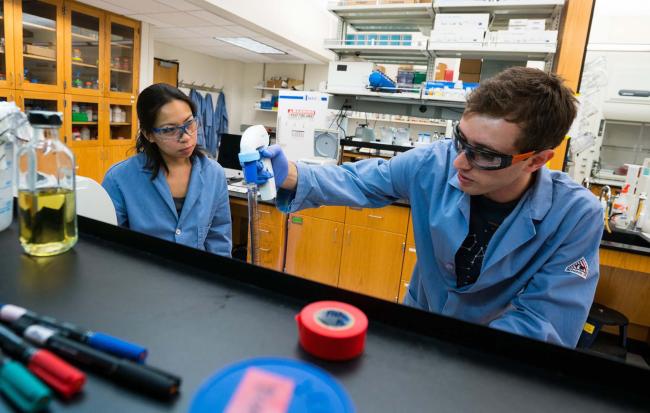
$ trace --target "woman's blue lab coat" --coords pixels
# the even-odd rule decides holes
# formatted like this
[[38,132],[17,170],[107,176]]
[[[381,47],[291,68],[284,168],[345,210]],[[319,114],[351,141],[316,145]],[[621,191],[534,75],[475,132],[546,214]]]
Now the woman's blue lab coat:
[[155,179],[151,182],[151,171],[145,168],[146,157],[142,152],[128,159],[113,165],[107,172],[102,185],[107,191],[115,206],[119,225],[160,238],[225,256],[231,256],[231,220],[226,179],[222,167],[216,162],[204,156],[197,156],[193,159],[189,185],[180,217],[177,214],[173,199],[162,168]]
[[590,192],[573,182],[566,174],[542,168],[537,172],[535,181],[493,236],[486,251],[480,275],[475,284],[460,288],[456,287],[455,255],[469,231],[470,196],[460,189],[456,171],[452,163],[457,154],[450,140],[444,140],[423,148],[414,149],[388,160],[371,159],[337,167],[314,167],[298,163],[298,184],[296,193],[280,190],[278,204],[279,209],[294,211],[319,205],[344,205],[364,207],[382,207],[398,199],[410,200],[417,253],[417,261],[405,301],[408,305],[546,341],[572,347],[576,345],[592,303],[599,275],[599,246],[603,229],[602,210],[597,200]]

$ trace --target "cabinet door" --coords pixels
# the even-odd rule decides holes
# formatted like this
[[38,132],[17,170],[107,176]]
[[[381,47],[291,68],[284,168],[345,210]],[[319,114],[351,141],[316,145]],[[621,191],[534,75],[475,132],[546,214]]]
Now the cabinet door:
[[135,154],[135,150],[132,146],[128,145],[124,145],[120,146],[113,146],[105,147],[104,152],[104,165],[102,175],[102,180],[104,174],[110,167],[119,162],[126,159],[131,156]]
[[25,112],[33,110],[40,110],[64,112],[64,95],[57,93],[49,93],[16,90],[16,104]]
[[291,215],[288,224],[286,261],[285,272],[333,286],[337,286],[341,259],[343,231],[344,227],[342,223],[301,215]]
[[62,0],[23,0],[14,2],[14,18],[15,66],[17,78],[16,87],[25,90],[47,92],[63,92],[63,77],[64,33]]
[[399,298],[398,302],[402,303],[406,294],[408,290],[411,278],[417,259],[416,254],[416,250],[415,245],[407,245],[404,254],[399,292]]
[[103,139],[103,132],[101,126],[104,121],[104,114],[101,108],[100,97],[69,95],[65,94],[65,100],[64,125],[63,138],[64,142],[71,148],[80,147],[101,146]]
[[15,91],[12,89],[0,89],[0,101],[4,102],[11,101],[15,101]]
[[107,27],[109,43],[107,58],[107,62],[108,96],[116,98],[135,98],[138,88],[140,46],[139,45],[139,33],[140,27],[138,22],[114,15],[110,14],[107,17]]
[[104,14],[100,11],[74,2],[66,2],[65,41],[65,76],[64,87],[67,93],[72,93],[80,95],[100,96],[104,80],[105,70],[99,70],[104,66],[105,52],[104,48],[105,44]]
[[403,252],[405,235],[350,225],[346,225],[343,243],[343,250],[339,278],[339,287],[395,302],[397,301],[402,265]]
[[320,206],[320,207],[301,210],[300,213],[301,216],[308,216],[340,222],[344,222],[345,220],[346,208],[343,206]]
[[348,207],[346,211],[346,216],[345,220],[346,224],[362,226],[384,231],[394,232],[400,234],[406,234],[409,215],[409,208],[397,206],[386,206],[386,207],[374,209],[366,208]]
[[93,147],[73,147],[71,149],[75,155],[76,169],[76,173],[78,176],[82,176],[90,178],[101,184],[103,177],[103,171],[102,148],[98,145]]
[[15,82],[14,51],[13,14],[12,0],[0,0],[0,88],[15,88]]
[[104,110],[107,120],[105,128],[106,132],[104,143],[107,146],[124,146],[126,145],[135,146],[137,129],[137,116],[135,108],[135,99],[113,99],[109,98],[105,100]]

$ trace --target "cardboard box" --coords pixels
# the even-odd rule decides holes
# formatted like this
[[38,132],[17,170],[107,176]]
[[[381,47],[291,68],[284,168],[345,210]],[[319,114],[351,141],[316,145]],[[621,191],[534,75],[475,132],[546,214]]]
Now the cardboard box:
[[26,44],[24,47],[24,53],[27,54],[44,57],[55,59],[56,57],[56,50],[45,47]]
[[472,74],[480,74],[481,70],[482,61],[479,59],[461,59],[459,69],[459,73]]
[[298,88],[303,86],[303,80],[295,79],[288,79],[287,83],[287,87],[290,89],[296,88],[297,90]]
[[477,30],[487,30],[489,22],[490,14],[488,13],[464,13],[462,14],[450,13],[435,14],[434,31],[444,31]]
[[459,73],[459,77],[458,79],[463,81],[464,82],[469,82],[478,83],[480,79],[480,73],[465,73],[461,72]]
[[447,64],[441,63],[440,63],[436,66],[435,77],[434,75],[434,80],[444,80],[444,76],[445,72],[447,69]]

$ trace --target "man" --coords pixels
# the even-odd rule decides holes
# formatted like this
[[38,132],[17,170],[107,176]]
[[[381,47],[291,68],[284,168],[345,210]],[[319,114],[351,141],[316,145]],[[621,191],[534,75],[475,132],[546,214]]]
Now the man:
[[418,258],[404,304],[565,346],[575,347],[593,300],[599,273],[598,251],[603,225],[601,206],[593,196],[563,173],[549,170],[544,166],[554,155],[553,149],[562,142],[576,114],[576,100],[558,77],[535,69],[518,67],[511,68],[484,82],[471,95],[452,139],[440,141],[424,148],[413,149],[390,160],[371,159],[337,167],[315,167],[287,162],[279,147],[271,147],[262,155],[272,158],[276,178],[283,188],[278,195],[278,207],[288,212],[320,205],[344,205],[364,207],[381,207],[401,198],[410,200]]

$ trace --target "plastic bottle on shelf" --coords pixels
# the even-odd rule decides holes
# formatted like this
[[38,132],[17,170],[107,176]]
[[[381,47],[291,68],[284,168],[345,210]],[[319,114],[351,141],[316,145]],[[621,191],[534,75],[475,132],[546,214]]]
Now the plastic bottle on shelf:
[[629,223],[628,209],[629,211],[628,202],[628,193],[630,185],[626,184],[616,200],[613,205],[613,209],[612,214],[619,214],[613,217],[613,222],[616,228],[626,228]]
[[83,85],[83,83],[80,77],[80,72],[78,71],[74,74],[73,87],[77,88],[81,88]]
[[93,119],[93,111],[91,106],[87,106],[85,111],[86,113],[87,119],[90,123]]
[[90,130],[87,126],[83,126],[80,131],[81,139],[84,140],[89,140],[90,138]]

